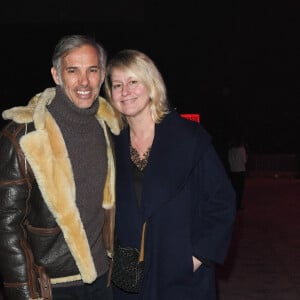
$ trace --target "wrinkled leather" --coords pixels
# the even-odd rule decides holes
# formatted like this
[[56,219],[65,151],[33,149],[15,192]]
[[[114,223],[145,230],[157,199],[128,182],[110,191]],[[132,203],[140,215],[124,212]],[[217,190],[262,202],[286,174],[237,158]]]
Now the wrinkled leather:
[[[79,271],[55,219],[44,202],[39,189],[31,171],[29,164],[25,161],[23,153],[18,142],[25,132],[25,125],[11,122],[2,131],[0,137],[0,157],[7,157],[0,160],[0,232],[1,236],[0,243],[0,271],[4,282],[5,300],[44,299],[39,285],[41,281],[50,283],[49,278],[67,277],[79,274]],[[104,233],[106,240],[110,242],[114,217],[110,216],[114,211],[107,211],[109,223],[104,226],[111,233]],[[28,132],[34,130],[32,122],[27,128]],[[112,251],[112,245],[108,245],[108,251]]]

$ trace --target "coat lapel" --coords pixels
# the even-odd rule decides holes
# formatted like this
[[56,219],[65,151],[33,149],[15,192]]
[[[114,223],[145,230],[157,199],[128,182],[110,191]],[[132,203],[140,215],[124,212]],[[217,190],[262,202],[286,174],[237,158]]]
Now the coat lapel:
[[156,125],[154,142],[152,146],[151,154],[145,174],[143,190],[143,198],[142,203],[144,204],[145,212],[145,218],[148,218],[165,203],[173,198],[180,190],[184,185],[193,167],[193,162],[195,158],[193,155],[193,149],[195,149],[196,140],[191,131],[184,132],[184,126],[180,124],[183,120],[175,113],[166,116],[164,120],[160,124]]
[[34,131],[23,136],[20,143],[25,155],[31,166],[44,199],[47,204],[49,209],[54,215],[59,226],[60,226],[70,250],[76,261],[84,282],[92,282],[96,277],[96,271],[89,248],[87,237],[83,228],[78,209],[75,202],[75,185],[71,166],[61,132],[57,126],[51,115],[48,112],[45,117],[45,125],[44,129]]

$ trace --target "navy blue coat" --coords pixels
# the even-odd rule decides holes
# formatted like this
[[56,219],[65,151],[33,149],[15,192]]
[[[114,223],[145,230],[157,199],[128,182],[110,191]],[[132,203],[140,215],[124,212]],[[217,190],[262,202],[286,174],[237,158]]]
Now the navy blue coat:
[[[115,139],[117,177],[116,188],[116,232],[121,244],[139,248],[140,244],[142,223],[147,220],[146,242],[145,249],[145,278],[143,288],[140,294],[127,294],[114,287],[114,300],[136,299],[151,300],[216,300],[214,263],[223,264],[230,243],[235,216],[235,194],[226,172],[211,142],[211,138],[200,124],[184,119],[174,111],[165,117],[163,121],[155,127],[155,135],[148,163],[144,175],[142,198],[142,206],[138,207],[135,193],[129,149],[130,144],[129,129],[125,128]],[[197,271],[193,272],[192,255],[211,263],[211,265],[202,265]]]

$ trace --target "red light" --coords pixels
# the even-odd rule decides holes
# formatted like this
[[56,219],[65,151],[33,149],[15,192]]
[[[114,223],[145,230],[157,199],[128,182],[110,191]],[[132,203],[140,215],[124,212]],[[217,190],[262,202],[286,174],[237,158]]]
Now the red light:
[[180,114],[181,117],[194,121],[200,123],[200,114]]

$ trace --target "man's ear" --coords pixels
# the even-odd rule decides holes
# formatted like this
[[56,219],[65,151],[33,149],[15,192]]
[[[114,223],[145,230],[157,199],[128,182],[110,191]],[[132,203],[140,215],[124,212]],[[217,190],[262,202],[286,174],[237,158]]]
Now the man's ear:
[[55,83],[58,85],[60,84],[59,78],[57,72],[57,70],[53,67],[52,66],[51,71],[52,77]]

